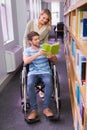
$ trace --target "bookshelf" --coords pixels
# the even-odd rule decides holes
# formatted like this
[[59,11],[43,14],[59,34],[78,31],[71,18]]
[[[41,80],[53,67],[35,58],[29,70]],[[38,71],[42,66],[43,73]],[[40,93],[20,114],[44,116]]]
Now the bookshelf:
[[65,0],[64,5],[64,37],[65,53],[67,69],[68,78],[69,88],[71,103],[72,110],[73,122],[74,130],[87,130],[87,0]]

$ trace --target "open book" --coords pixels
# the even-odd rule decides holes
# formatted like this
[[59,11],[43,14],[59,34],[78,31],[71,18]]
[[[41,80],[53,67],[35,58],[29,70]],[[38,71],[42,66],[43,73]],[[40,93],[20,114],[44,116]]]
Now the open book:
[[51,45],[52,44],[44,43],[42,45],[42,50],[46,51],[48,55],[49,54],[55,54],[53,55],[58,54],[60,46],[60,44],[59,43],[55,43]]

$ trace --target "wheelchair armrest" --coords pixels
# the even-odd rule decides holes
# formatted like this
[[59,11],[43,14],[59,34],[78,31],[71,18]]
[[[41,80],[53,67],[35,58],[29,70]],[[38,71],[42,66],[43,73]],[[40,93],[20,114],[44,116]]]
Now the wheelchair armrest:
[[25,64],[27,65],[23,64],[23,70],[25,70],[27,75],[28,71],[29,73],[29,64]]

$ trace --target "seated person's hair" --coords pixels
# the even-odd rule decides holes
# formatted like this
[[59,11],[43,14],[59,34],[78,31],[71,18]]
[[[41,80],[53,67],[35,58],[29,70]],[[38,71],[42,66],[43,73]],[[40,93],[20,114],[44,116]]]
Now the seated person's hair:
[[36,32],[32,31],[33,32],[28,33],[27,37],[28,38],[26,39],[31,41],[34,36],[38,36],[40,35]]

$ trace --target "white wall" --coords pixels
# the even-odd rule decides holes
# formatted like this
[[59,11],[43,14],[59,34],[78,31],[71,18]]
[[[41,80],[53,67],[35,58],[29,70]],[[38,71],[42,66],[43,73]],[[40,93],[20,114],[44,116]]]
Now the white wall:
[[23,1],[19,0],[16,0],[16,4],[17,18],[18,30],[19,44],[22,45],[23,45],[23,37],[25,29],[27,23],[27,19],[26,6],[26,0],[21,0]]
[[0,63],[1,61],[0,66],[0,91],[2,87],[4,82],[2,81],[7,81],[8,83],[9,76],[10,78],[12,74],[13,76],[13,73],[9,74],[7,74],[6,69],[5,54],[5,50],[12,46],[16,44],[18,45],[18,44],[22,45],[22,40],[24,32],[24,31],[26,24],[26,13],[25,4],[25,0],[14,0],[10,1],[12,2],[12,12],[13,24],[14,36],[14,40],[12,41],[8,44],[4,45],[3,42],[2,32],[1,23],[1,16],[0,19]]
[[[1,18],[0,21],[0,82],[1,80],[6,74],[5,60],[4,52],[4,48],[2,43],[3,39],[2,33],[1,22]],[[0,17],[1,17],[1,16],[0,15]]]
[[2,32],[1,19],[1,14],[0,17],[0,90],[2,86],[2,84],[1,84],[3,80],[7,77],[6,69],[5,56],[5,46],[3,44],[3,37]]
[[64,20],[64,7],[63,2],[60,2],[60,22],[63,22]]

